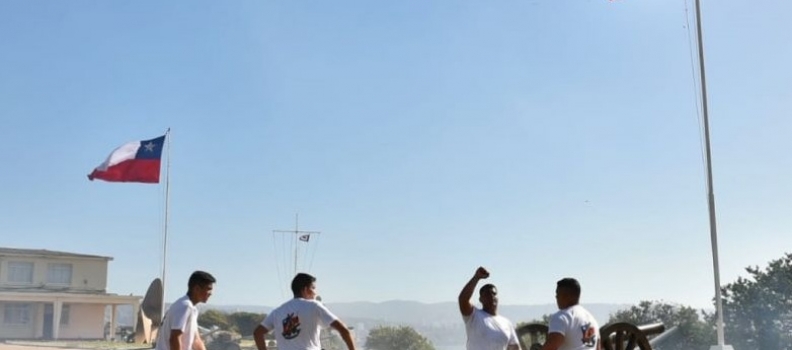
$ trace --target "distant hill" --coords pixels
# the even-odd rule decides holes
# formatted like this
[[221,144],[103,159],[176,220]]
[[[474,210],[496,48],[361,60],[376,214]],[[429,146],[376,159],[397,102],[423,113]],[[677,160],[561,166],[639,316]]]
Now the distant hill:
[[[423,303],[411,301],[388,301],[380,303],[364,302],[340,303],[327,303],[328,307],[337,315],[342,318],[363,318],[383,320],[392,323],[399,323],[413,325],[437,325],[451,323],[461,323],[461,319],[456,302],[430,303]],[[500,305],[498,312],[516,323],[541,319],[543,315],[557,311],[557,306],[553,304],[544,304],[542,305]],[[629,308],[629,304],[583,304],[598,320],[605,323],[611,314],[620,309]]]
[[[327,303],[328,308],[343,319],[362,319],[383,321],[384,324],[437,325],[462,322],[456,302],[426,303],[407,301],[395,300],[383,302],[365,302]],[[499,312],[516,323],[541,319],[543,315],[554,313],[557,309],[554,304],[543,304],[539,305],[499,305]],[[219,305],[209,304],[200,306],[201,310],[212,309],[230,313],[241,311],[259,313],[269,313],[274,307],[255,305]],[[582,304],[602,323],[606,323],[611,313],[618,310],[630,307],[630,304]],[[119,324],[130,325],[132,320],[132,308],[128,306],[118,306],[118,313]]]
[[209,303],[211,304],[200,304],[199,307],[200,310],[206,310],[210,309],[217,310],[228,313],[239,312],[266,313],[264,314],[268,313],[274,308],[267,306],[243,305],[216,305]]

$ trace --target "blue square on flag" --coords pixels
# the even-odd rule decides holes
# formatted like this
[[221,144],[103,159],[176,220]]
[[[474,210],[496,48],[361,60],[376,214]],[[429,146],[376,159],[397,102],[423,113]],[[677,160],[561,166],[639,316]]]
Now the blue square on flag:
[[140,142],[140,147],[137,152],[134,159],[161,159],[161,156],[165,139],[165,135],[157,138]]

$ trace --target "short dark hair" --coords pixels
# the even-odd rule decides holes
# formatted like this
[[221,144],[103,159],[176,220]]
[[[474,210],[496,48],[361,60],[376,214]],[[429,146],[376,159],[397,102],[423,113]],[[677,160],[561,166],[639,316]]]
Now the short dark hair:
[[490,291],[496,288],[494,284],[484,284],[479,290],[479,295],[481,295],[487,291]]
[[190,277],[188,283],[188,290],[192,290],[193,286],[200,286],[204,287],[216,282],[216,279],[212,275],[207,272],[198,270],[193,272]]
[[579,283],[576,279],[572,278],[563,278],[557,282],[557,289],[565,291],[569,293],[573,296],[579,298],[581,293],[581,287]]
[[316,281],[315,277],[306,273],[298,273],[293,279],[291,284],[291,288],[295,297],[300,297],[303,289],[309,286]]

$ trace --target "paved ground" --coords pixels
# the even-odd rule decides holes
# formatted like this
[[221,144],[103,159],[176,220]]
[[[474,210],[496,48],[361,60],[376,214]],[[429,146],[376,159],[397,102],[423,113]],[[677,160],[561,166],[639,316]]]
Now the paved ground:
[[44,346],[20,345],[12,344],[0,343],[0,350],[57,350],[78,349],[76,348],[51,347]]
[[144,350],[151,350],[150,346],[143,345],[101,341],[64,342],[30,341],[0,341],[0,350]]
[[63,350],[63,348],[51,348],[36,346],[16,345],[0,343],[0,350],[57,350]]

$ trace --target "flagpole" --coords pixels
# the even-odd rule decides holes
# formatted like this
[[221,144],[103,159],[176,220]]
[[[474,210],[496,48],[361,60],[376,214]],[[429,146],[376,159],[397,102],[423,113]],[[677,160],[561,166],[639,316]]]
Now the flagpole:
[[299,227],[299,213],[296,213],[295,215],[294,248],[294,271],[293,276],[296,276],[297,272],[298,252],[298,245],[299,239],[298,241]]
[[704,131],[708,200],[709,222],[711,239],[716,305],[717,321],[716,319],[717,335],[717,345],[710,347],[710,350],[721,350],[734,349],[730,346],[725,344],[723,313],[721,295],[717,232],[714,190],[712,170],[711,149],[709,126],[708,103],[706,85],[702,26],[700,6],[700,0],[695,0],[696,10],[696,22],[698,45],[698,52],[701,86],[703,125]]
[[162,312],[161,317],[164,317],[165,309],[165,297],[167,254],[168,231],[169,213],[169,186],[170,164],[170,151],[171,147],[170,142],[170,128],[168,128],[165,135],[167,146],[166,161],[165,197],[164,221],[163,234],[163,240],[162,253],[163,259],[161,276],[163,289],[162,308]]
[[[303,231],[299,229],[299,215],[298,212],[295,216],[295,226],[294,230],[273,230],[273,233],[289,234],[293,235],[292,240],[294,246],[293,249],[293,267],[294,275],[298,274],[297,273],[298,263],[298,245],[300,241],[300,235],[306,235],[319,234],[322,232],[316,231]],[[284,259],[284,271],[288,263],[288,259]]]

